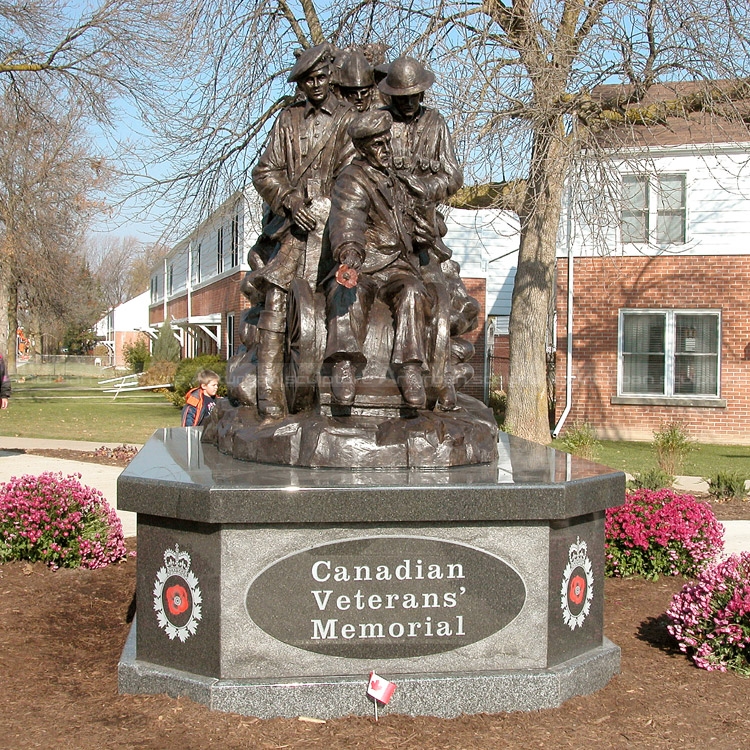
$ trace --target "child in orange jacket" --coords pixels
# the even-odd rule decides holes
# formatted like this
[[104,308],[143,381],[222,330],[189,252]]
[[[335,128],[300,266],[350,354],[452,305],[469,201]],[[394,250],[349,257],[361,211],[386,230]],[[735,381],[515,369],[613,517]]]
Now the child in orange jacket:
[[199,372],[197,376],[198,386],[188,391],[185,397],[186,402],[182,412],[182,426],[196,426],[201,424],[214,408],[216,395],[220,379],[218,374],[211,370],[206,369]]

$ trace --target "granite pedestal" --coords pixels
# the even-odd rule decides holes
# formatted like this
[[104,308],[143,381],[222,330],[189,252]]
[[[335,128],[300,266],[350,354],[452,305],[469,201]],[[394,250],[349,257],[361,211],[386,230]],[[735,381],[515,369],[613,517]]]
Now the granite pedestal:
[[398,684],[387,711],[449,717],[464,713],[530,710],[558,706],[569,697],[601,689],[619,669],[619,649],[603,636],[604,510],[624,500],[624,474],[502,433],[497,463],[436,470],[351,470],[298,468],[237,461],[200,442],[199,428],[171,428],[158,431],[118,479],[118,507],[138,513],[137,616],[119,666],[120,692],[183,694],[212,708],[263,717],[312,715],[324,718],[373,712],[365,691],[370,670]]

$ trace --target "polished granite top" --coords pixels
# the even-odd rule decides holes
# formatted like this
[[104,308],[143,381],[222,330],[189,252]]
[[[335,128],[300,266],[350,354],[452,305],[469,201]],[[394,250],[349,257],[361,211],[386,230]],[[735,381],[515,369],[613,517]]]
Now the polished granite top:
[[126,468],[118,479],[118,508],[158,516],[166,516],[213,523],[284,523],[453,521],[515,519],[561,519],[597,511],[623,502],[625,480],[624,473],[501,432],[497,460],[491,464],[439,469],[402,469],[354,470],[292,467],[241,461],[220,453],[214,446],[201,443],[201,428],[165,428],[158,430]]

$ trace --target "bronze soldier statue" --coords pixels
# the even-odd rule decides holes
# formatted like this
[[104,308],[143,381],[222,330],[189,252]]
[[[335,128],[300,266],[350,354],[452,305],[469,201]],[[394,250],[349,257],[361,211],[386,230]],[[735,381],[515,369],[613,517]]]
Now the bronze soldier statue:
[[[283,351],[288,288],[293,279],[301,274],[309,235],[314,232],[321,236],[326,217],[320,199],[328,197],[335,175],[353,158],[354,150],[346,130],[354,113],[348,105],[335,97],[330,86],[332,56],[328,45],[324,44],[302,51],[288,78],[289,82],[296,83],[305,96],[282,111],[275,122],[265,149],[252,173],[253,185],[268,206],[261,237],[255,248],[264,248],[269,255],[265,259],[256,253],[254,267],[243,282],[243,288],[250,297],[252,287],[265,297],[258,324],[257,406],[261,417],[280,418],[287,412],[283,382]],[[314,267],[311,277],[317,275]]]
[[404,212],[405,187],[394,178],[391,161],[391,115],[385,109],[358,114],[348,129],[359,156],[339,174],[332,191],[329,230],[333,255],[340,265],[327,287],[327,330],[326,363],[332,364],[331,391],[336,403],[346,405],[354,403],[358,375],[366,365],[363,349],[371,309],[376,298],[383,300],[391,310],[395,330],[391,360],[404,401],[413,408],[424,408],[426,401],[423,374],[427,369],[425,322],[431,303],[420,273],[419,253],[424,239]]
[[337,72],[337,83],[342,97],[358,112],[364,112],[380,104],[379,98],[375,97],[375,80],[373,68],[370,64],[362,51],[355,49],[342,52],[339,66]]
[[418,61],[409,57],[399,57],[389,65],[385,77],[378,85],[380,91],[390,97],[389,110],[393,117],[392,139],[393,165],[416,198],[423,203],[433,205],[444,201],[458,190],[463,183],[463,172],[457,160],[450,132],[440,113],[423,105],[424,93],[434,84],[435,76]]

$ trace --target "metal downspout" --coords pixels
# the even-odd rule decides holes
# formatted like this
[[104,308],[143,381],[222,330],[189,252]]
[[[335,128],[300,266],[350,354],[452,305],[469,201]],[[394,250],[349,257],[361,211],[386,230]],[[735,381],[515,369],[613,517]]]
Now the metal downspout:
[[567,273],[567,329],[566,334],[567,338],[566,359],[566,405],[557,423],[552,432],[552,437],[557,438],[560,433],[572,407],[572,390],[573,372],[572,368],[573,336],[573,283],[574,279],[573,246],[571,235],[571,196],[569,191],[567,218],[567,235],[566,239],[568,264]]

